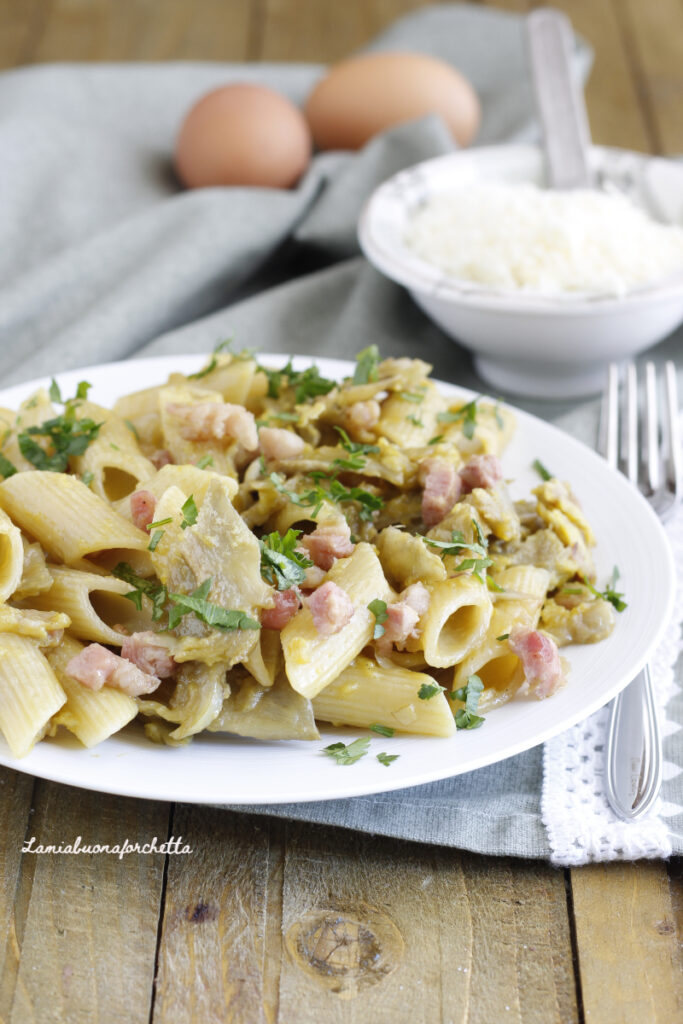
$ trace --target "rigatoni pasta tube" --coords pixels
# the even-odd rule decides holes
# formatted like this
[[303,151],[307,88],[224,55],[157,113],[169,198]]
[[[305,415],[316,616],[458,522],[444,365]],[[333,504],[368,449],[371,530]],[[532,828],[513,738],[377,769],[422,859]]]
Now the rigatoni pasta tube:
[[371,659],[359,656],[312,701],[314,714],[317,719],[335,724],[345,724],[365,729],[376,723],[404,732],[443,737],[452,735],[456,730],[454,718],[445,695],[441,692],[426,700],[420,699],[418,693],[422,684],[435,685],[430,675],[401,668],[381,666]]
[[55,726],[62,725],[75,735],[85,747],[93,747],[117,732],[136,717],[139,708],[133,698],[112,687],[105,686],[95,692],[68,675],[66,668],[69,661],[84,648],[76,639],[66,636],[60,645],[47,653],[47,658],[66,695],[66,701],[52,721]]
[[338,560],[327,575],[326,579],[332,581],[348,594],[354,607],[354,614],[348,623],[338,632],[332,635],[320,635],[317,631],[309,608],[304,607],[288,622],[281,633],[287,676],[294,690],[310,699],[315,696],[337,677],[371,640],[376,619],[367,606],[373,599],[390,600],[391,590],[384,576],[381,564],[372,547],[366,543],[359,543],[350,557]]
[[0,510],[0,601],[6,601],[19,586],[22,578],[24,559],[24,550],[20,530],[13,524],[8,516]]
[[128,633],[152,628],[151,618],[144,610],[140,611],[123,595],[131,592],[131,585],[111,576],[104,576],[63,567],[50,567],[53,583],[50,589],[28,599],[28,603],[33,607],[41,609],[54,609],[67,614],[71,620],[71,632],[80,638],[111,645],[121,645],[125,634],[113,627],[121,625]]
[[29,753],[35,742],[41,738],[50,720],[66,701],[66,695],[46,658],[30,639],[11,633],[0,633],[0,729],[13,755],[20,758]]
[[50,555],[67,564],[76,564],[88,555],[114,550],[124,558],[127,552],[146,552],[150,537],[113,511],[108,504],[75,477],[50,471],[19,472],[0,483],[0,504],[25,531],[37,540]]
[[486,632],[492,613],[492,604],[485,585],[473,575],[458,575],[431,586],[429,608],[420,621],[422,632],[422,646],[426,662],[436,668],[448,667],[463,659],[471,649],[480,643]]

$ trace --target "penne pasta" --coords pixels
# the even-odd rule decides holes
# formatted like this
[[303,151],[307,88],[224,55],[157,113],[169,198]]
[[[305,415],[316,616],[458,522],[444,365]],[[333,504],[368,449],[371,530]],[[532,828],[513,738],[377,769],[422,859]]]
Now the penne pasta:
[[11,633],[0,633],[0,730],[14,756],[23,758],[44,734],[52,718],[66,701],[66,695],[45,656],[29,638]]

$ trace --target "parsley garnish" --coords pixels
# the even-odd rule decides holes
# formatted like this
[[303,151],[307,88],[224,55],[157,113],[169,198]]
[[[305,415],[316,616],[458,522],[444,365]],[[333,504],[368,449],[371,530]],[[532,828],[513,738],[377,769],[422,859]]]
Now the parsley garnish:
[[397,759],[401,756],[397,754],[390,754],[382,752],[377,755],[377,760],[385,766],[388,766]]
[[456,410],[451,410],[437,414],[437,421],[444,423],[452,423],[463,420],[463,432],[466,438],[472,440],[476,424],[476,415],[477,413],[476,404],[480,396],[477,397]]
[[457,710],[455,714],[456,728],[461,729],[472,729],[480,727],[486,719],[476,714],[480,696],[484,688],[484,684],[478,675],[470,675],[465,686],[454,691],[451,695],[451,699],[463,701],[466,706]]
[[440,553],[443,558],[448,555],[457,556],[467,550],[476,557],[466,558],[454,567],[454,572],[460,572],[472,569],[475,576],[483,583],[480,572],[492,564],[492,559],[487,556],[487,542],[476,519],[471,520],[478,539],[476,543],[466,543],[462,531],[451,531],[451,541],[437,541],[427,537],[422,538],[427,545],[440,549]]
[[[90,444],[97,436],[102,425],[86,417],[79,420],[76,416],[76,410],[80,401],[86,398],[91,384],[82,380],[78,385],[75,397],[64,402],[65,408],[63,414],[31,427],[18,435],[18,442],[21,453],[37,470],[60,472],[67,471],[69,457],[82,455]],[[50,388],[50,396],[52,400],[62,403],[59,387],[53,378]],[[45,437],[48,443],[46,448],[37,443],[34,437]]]
[[211,577],[206,580],[189,595],[169,593],[168,597],[173,606],[169,612],[169,628],[174,629],[186,614],[193,613],[196,617],[209,626],[224,630],[247,629],[260,629],[260,624],[241,610],[229,610],[206,600],[213,581]]
[[368,610],[375,616],[375,625],[373,635],[373,639],[377,639],[384,635],[385,631],[384,623],[388,617],[387,606],[386,602],[380,599],[375,599],[367,605]]
[[401,400],[412,403],[419,404],[423,402],[424,398],[424,393],[422,393],[418,392],[399,392],[398,396]]
[[193,495],[191,494],[182,506],[181,511],[183,515],[183,519],[180,525],[181,529],[184,529],[195,524],[198,516],[198,510]]
[[63,404],[61,393],[59,386],[54,378],[52,378],[48,393],[51,401],[59,404]]
[[266,581],[276,587],[278,591],[283,591],[304,582],[306,574],[305,570],[313,564],[311,560],[296,549],[301,531],[289,529],[283,537],[276,531],[264,536],[259,541],[261,553],[261,574]]
[[353,385],[362,385],[378,379],[379,352],[377,345],[371,345],[360,351],[356,356],[357,363],[353,377]]
[[300,404],[309,399],[322,395],[326,395],[336,386],[334,381],[321,377],[318,369],[315,364],[303,371],[294,371],[291,358],[286,365],[278,370],[272,370],[259,366],[259,371],[264,373],[268,381],[268,397],[276,399],[280,397],[280,391],[283,386],[283,377],[287,382],[286,386],[293,389],[296,404]]
[[94,473],[91,471],[87,471],[82,474],[81,479],[83,483],[88,487],[92,481],[94,477]]
[[434,445],[443,440],[443,435],[437,435],[433,437],[428,441],[428,445]]
[[594,585],[584,578],[584,582],[593,595],[603,599],[611,603],[618,612],[622,612],[629,606],[623,599],[625,593],[616,591],[615,587],[620,577],[618,567],[614,566],[610,582],[602,592],[597,589]]
[[[301,495],[288,489],[284,483],[284,477],[278,473],[272,472],[268,477],[278,492],[294,504],[300,507],[312,508],[311,515],[314,519],[319,512],[324,501],[329,500],[339,503],[350,501],[356,501],[360,506],[359,515],[362,521],[371,521],[373,512],[382,508],[384,504],[383,500],[377,496],[361,488],[355,487],[348,489],[338,480],[323,473],[309,474],[316,482],[315,488]],[[324,488],[318,483],[320,479],[329,480],[329,488]]]
[[16,468],[8,458],[0,453],[0,475],[5,479],[13,475],[17,472]]
[[424,427],[424,422],[419,417],[412,415],[405,417],[410,423],[417,427]]
[[538,458],[532,462],[532,467],[544,481],[552,480],[552,475],[547,469],[541,462]]
[[149,551],[154,552],[159,542],[164,535],[164,531],[160,529],[156,529],[152,534],[148,548]]
[[504,633],[496,637],[496,640],[500,642],[504,641],[508,639],[510,634],[509,633]]
[[189,595],[168,592],[164,585],[151,579],[140,577],[128,563],[118,563],[111,572],[114,576],[130,584],[135,589],[123,596],[130,600],[139,611],[142,607],[142,596],[147,597],[152,604],[152,620],[158,621],[162,618],[169,600],[172,606],[169,611],[169,629],[175,628],[184,616],[191,613],[206,624],[215,628],[228,630],[241,629],[260,629],[260,624],[241,611],[228,610],[205,600],[212,584],[212,577],[206,580]]
[[135,438],[139,441],[140,437],[138,432],[134,424],[128,419],[124,419],[124,423],[131,432]]
[[367,754],[370,744],[370,738],[364,737],[356,740],[347,745],[342,742],[337,742],[323,748],[322,752],[335,760],[340,765],[352,765]]
[[378,723],[374,723],[369,726],[370,730],[374,732],[387,738],[390,738],[394,736],[395,730],[391,728]]
[[213,455],[204,455],[197,463],[197,468],[204,469],[214,464]]
[[335,425],[335,429],[339,433],[341,440],[341,446],[351,455],[351,459],[346,459],[334,458],[332,465],[344,469],[357,471],[362,469],[366,462],[365,455],[380,453],[380,448],[375,445],[370,445],[352,441],[344,429]]
[[188,375],[188,379],[196,380],[205,377],[215,369],[218,364],[217,355],[222,351],[229,350],[232,343],[232,338],[219,343],[215,346],[210,360],[205,367],[194,373]]
[[428,700],[440,693],[445,692],[445,688],[437,683],[435,682],[431,684],[423,683],[421,685],[417,695],[420,700]]
[[172,517],[168,517],[161,520],[149,523],[145,528],[148,532],[155,528],[166,525],[172,521]]

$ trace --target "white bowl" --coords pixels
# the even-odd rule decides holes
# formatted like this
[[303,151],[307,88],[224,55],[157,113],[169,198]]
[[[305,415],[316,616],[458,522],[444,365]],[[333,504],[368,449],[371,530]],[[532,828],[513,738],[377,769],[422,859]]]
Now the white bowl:
[[[552,296],[492,289],[450,276],[417,256],[403,241],[411,214],[432,196],[472,182],[496,181],[544,184],[544,156],[539,146],[495,146],[463,151],[420,163],[396,175],[377,188],[364,208],[359,221],[359,241],[365,255],[383,274],[405,286],[422,310],[448,334],[473,351],[476,370],[495,389],[535,397],[561,398],[587,395],[603,390],[608,362],[628,358],[662,340],[683,321],[683,273],[618,296],[569,294]],[[590,147],[590,163],[596,178],[631,196],[656,219],[670,223],[683,224],[683,165],[624,150]]]

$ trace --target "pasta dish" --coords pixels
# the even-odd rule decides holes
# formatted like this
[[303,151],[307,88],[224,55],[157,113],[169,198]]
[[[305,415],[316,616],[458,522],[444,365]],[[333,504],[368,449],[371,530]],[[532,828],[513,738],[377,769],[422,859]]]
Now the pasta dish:
[[[21,758],[39,739],[64,727],[90,748],[141,716],[148,739],[175,746],[206,730],[268,740],[319,739],[318,723],[440,737],[481,726],[488,711],[518,695],[547,698],[564,684],[563,644],[596,642],[608,636],[623,602],[613,587],[597,590],[591,552],[595,538],[570,487],[539,465],[539,484],[524,501],[511,501],[501,457],[515,427],[511,411],[480,396],[465,403],[442,396],[421,360],[380,359],[374,345],[359,354],[353,375],[340,382],[323,378],[316,367],[267,369],[250,353],[233,354],[220,345],[202,370],[120,398],[110,411],[89,401],[86,381],[65,399],[54,382],[16,410],[0,410],[4,425],[0,459],[0,729],[14,755]],[[335,744],[327,750],[342,764],[354,761],[353,745]]]

